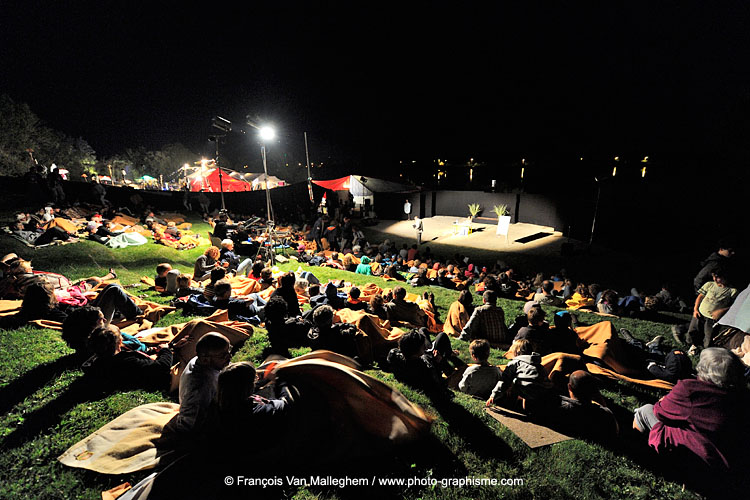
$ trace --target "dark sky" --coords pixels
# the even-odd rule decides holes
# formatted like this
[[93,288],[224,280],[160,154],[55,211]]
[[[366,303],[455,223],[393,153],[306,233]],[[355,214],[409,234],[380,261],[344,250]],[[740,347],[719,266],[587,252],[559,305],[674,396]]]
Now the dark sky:
[[[101,157],[141,145],[151,150],[178,141],[197,152],[206,151],[210,119],[217,114],[239,123],[248,115],[276,124],[282,136],[277,148],[301,154],[304,130],[310,134],[313,159],[370,167],[402,158],[452,158],[558,154],[645,154],[665,156],[695,152],[710,154],[718,150],[745,152],[748,128],[745,122],[750,100],[748,73],[750,49],[747,2],[495,2],[503,7],[485,7],[492,2],[287,3],[282,7],[209,3],[197,7],[181,2],[44,1],[0,2],[0,91],[28,104],[50,127],[87,139]],[[238,163],[259,155],[251,137],[229,136],[227,149]]]

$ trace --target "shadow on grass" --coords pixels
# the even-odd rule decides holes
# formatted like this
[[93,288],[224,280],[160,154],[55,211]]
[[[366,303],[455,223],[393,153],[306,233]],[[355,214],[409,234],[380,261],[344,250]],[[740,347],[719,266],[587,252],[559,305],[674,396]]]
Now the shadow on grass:
[[0,389],[0,413],[4,414],[9,411],[12,407],[21,402],[38,390],[44,386],[51,380],[63,372],[80,366],[83,360],[74,353],[72,353],[55,360],[55,361],[37,366],[15,379],[6,386]]

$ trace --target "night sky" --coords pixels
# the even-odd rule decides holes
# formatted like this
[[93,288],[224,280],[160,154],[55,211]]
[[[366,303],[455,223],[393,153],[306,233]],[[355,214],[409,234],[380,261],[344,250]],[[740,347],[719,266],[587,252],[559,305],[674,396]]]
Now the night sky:
[[[277,125],[281,139],[273,146],[303,160],[303,130],[310,134],[312,161],[344,165],[366,173],[392,166],[401,158],[493,158],[630,154],[666,158],[721,155],[734,159],[747,158],[750,36],[748,2],[495,2],[503,7],[487,8],[488,2],[319,3],[285,3],[284,7],[206,3],[200,7],[161,2],[27,2],[0,2],[0,91],[28,104],[50,127],[87,140],[101,158],[140,145],[152,150],[176,141],[199,153],[209,152],[210,119],[217,114],[241,124],[246,116]],[[254,138],[233,133],[227,140],[227,154],[239,165],[259,156]]]

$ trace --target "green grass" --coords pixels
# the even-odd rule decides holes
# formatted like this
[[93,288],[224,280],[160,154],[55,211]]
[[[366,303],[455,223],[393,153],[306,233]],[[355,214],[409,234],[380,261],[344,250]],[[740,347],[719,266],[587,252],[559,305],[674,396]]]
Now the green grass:
[[[435,498],[631,498],[695,498],[694,493],[652,471],[641,459],[631,442],[610,450],[597,444],[575,440],[532,451],[505,428],[485,414],[483,402],[459,393],[449,404],[434,404],[423,394],[397,382],[391,374],[374,369],[368,373],[396,387],[436,418],[429,437],[422,443],[398,450],[374,463],[351,465],[354,472],[360,467],[370,476],[436,478],[469,476],[524,479],[523,487],[429,487],[384,489],[374,494],[380,497]],[[0,333],[0,498],[37,498],[42,499],[101,498],[100,492],[128,480],[133,484],[147,473],[128,474],[122,477],[110,477],[61,466],[55,458],[67,448],[128,409],[147,402],[174,400],[174,396],[137,390],[101,396],[87,394],[77,386],[82,374],[56,331],[27,328]],[[63,273],[73,279],[104,274],[110,266],[116,269],[123,284],[135,283],[144,275],[152,277],[156,263],[167,261],[188,272],[203,248],[180,252],[154,243],[115,251],[92,242],[33,250],[2,236],[2,248],[32,259],[36,268]],[[663,392],[621,383],[609,383],[604,392],[626,418],[636,406],[656,400]],[[309,487],[284,492],[284,496],[299,498],[357,498],[365,493],[361,489],[345,490]],[[269,344],[265,330],[258,328],[252,337],[234,357],[234,361],[249,360],[258,363]],[[626,319],[614,320],[616,328],[626,327],[643,340],[668,330],[664,324]],[[394,283],[326,268],[310,268],[323,282],[330,278],[343,279],[358,284],[373,282],[382,287],[392,287]],[[458,293],[433,287],[412,290],[418,293],[428,290],[434,293],[441,320]],[[522,302],[500,300],[508,320],[521,312]],[[190,320],[178,312],[161,319],[159,326]],[[167,299],[141,286],[133,292],[164,303]],[[457,340],[453,342],[465,361],[469,361],[467,343]],[[193,228],[205,235],[208,225],[198,222]],[[493,362],[504,362],[499,351],[493,351]],[[281,269],[296,269],[299,263],[282,264]],[[595,317],[582,316],[583,320],[593,322]],[[293,352],[296,356],[308,350],[302,349]]]

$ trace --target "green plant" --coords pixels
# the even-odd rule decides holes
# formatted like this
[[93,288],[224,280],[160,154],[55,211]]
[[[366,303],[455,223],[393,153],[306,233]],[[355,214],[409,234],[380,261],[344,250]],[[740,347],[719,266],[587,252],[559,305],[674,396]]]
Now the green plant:
[[476,217],[479,212],[481,211],[481,206],[477,203],[472,203],[474,204],[469,204],[468,207],[471,217]]
[[505,204],[502,204],[498,205],[494,205],[492,211],[499,217],[510,215],[510,212],[507,205]]

